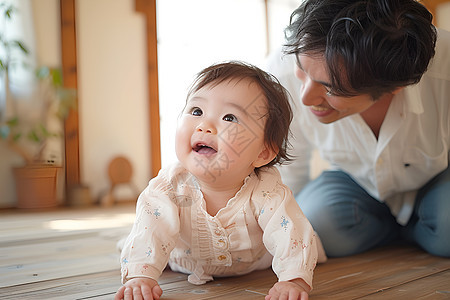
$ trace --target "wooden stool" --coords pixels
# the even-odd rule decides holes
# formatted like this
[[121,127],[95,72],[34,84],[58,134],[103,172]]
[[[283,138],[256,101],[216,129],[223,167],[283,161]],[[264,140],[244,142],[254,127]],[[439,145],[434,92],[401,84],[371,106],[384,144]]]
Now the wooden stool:
[[131,189],[136,197],[139,195],[139,191],[133,183],[132,180],[132,174],[133,172],[131,163],[128,159],[122,156],[118,156],[111,160],[109,164],[108,170],[108,174],[110,182],[110,188],[108,192],[105,196],[101,198],[101,206],[110,206],[117,202],[117,200],[114,195],[114,191],[117,186],[122,185],[128,185]]

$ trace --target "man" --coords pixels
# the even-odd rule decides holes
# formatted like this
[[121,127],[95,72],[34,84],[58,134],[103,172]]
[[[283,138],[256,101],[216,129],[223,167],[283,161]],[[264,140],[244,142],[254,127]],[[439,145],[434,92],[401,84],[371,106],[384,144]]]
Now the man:
[[[433,17],[421,4],[413,0],[306,0],[291,16],[291,21],[286,30],[285,56],[272,63],[269,69],[290,91],[294,99],[294,120],[291,126],[294,162],[281,168],[283,179],[295,193],[297,201],[318,234],[329,257],[352,255],[403,238],[417,244],[431,254],[450,258],[450,173],[449,169],[450,121],[450,33],[435,29],[431,22]],[[309,165],[311,152],[317,148],[322,158],[329,162],[331,168],[309,182]]]

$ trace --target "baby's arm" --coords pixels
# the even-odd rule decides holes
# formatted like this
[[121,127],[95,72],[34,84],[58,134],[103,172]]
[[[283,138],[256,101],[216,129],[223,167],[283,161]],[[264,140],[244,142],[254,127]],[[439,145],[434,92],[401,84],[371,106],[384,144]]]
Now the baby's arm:
[[310,291],[310,288],[303,279],[298,278],[288,281],[280,281],[274,284],[274,286],[270,289],[268,294],[265,298],[265,300],[275,300],[279,299],[294,300],[309,300],[308,292]]
[[116,299],[159,299],[162,293],[157,281],[167,264],[171,252],[175,246],[180,234],[180,223],[178,207],[176,202],[169,197],[171,190],[170,185],[163,177],[159,176],[151,180],[148,186],[140,195],[137,201],[136,214],[135,221],[129,235],[124,244],[121,254],[121,275],[124,286],[117,291]]
[[312,288],[311,284],[312,282],[313,272],[317,259],[317,247],[314,234],[312,227],[300,209],[293,196],[290,190],[283,186],[276,192],[271,192],[269,201],[265,202],[260,214],[258,221],[263,231],[263,241],[267,249],[273,256],[273,269],[280,280],[270,290],[265,300],[289,299],[290,300],[304,300],[309,298],[308,294]]
[[114,300],[123,300],[121,299],[128,300],[135,299],[154,300],[158,300],[162,294],[162,290],[156,281],[152,279],[148,278],[132,278],[125,283],[117,292],[115,296]]

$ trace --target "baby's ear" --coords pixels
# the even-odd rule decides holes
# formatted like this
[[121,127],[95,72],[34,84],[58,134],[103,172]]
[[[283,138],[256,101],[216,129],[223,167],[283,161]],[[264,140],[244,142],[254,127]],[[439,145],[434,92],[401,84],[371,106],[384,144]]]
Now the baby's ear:
[[271,147],[267,145],[265,145],[258,156],[258,158],[253,162],[253,166],[256,168],[266,165],[274,159],[278,153],[278,151],[277,147]]

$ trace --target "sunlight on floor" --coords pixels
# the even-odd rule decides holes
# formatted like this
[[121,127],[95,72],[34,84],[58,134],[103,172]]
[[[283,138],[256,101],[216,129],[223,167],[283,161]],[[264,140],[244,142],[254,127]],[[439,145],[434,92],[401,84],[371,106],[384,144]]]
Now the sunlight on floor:
[[128,226],[132,226],[134,219],[134,213],[129,213],[125,214],[121,214],[109,216],[95,216],[85,219],[71,219],[53,220],[45,222],[43,225],[44,228],[49,229],[60,231],[65,231],[86,230],[95,229],[114,228]]

